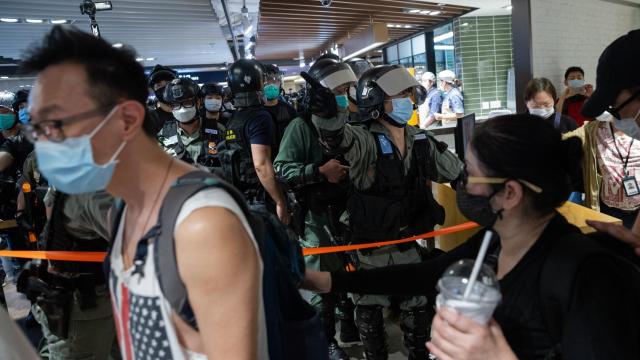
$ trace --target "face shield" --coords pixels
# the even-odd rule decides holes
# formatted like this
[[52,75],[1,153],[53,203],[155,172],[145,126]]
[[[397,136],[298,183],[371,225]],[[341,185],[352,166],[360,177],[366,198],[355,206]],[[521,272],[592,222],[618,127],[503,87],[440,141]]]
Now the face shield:
[[399,67],[385,73],[375,82],[384,92],[387,96],[395,96],[405,91],[410,91],[412,101],[417,105],[421,105],[426,100],[427,92],[425,88],[404,68]]

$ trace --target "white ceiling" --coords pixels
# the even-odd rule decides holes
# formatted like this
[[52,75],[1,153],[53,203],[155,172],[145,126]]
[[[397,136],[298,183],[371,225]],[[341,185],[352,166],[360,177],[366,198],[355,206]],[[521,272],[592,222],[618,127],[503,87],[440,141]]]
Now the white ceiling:
[[510,10],[505,9],[505,7],[511,5],[511,0],[420,0],[418,1],[442,3],[452,5],[457,5],[475,7],[478,9],[463,16],[486,16],[507,15],[512,14]]
[[[158,63],[169,65],[218,64],[234,61],[219,26],[218,19],[209,0],[112,0],[113,10],[97,12],[96,16],[103,38],[113,43],[123,43],[133,46],[141,57],[148,58],[152,57],[156,60],[143,62],[146,67]],[[80,14],[79,5],[82,0],[1,0],[0,5],[0,15],[4,18],[66,19],[75,21],[74,25],[83,30],[90,31],[88,16]],[[32,43],[39,40],[53,26],[48,24],[0,23],[0,56],[19,59],[24,50]]]

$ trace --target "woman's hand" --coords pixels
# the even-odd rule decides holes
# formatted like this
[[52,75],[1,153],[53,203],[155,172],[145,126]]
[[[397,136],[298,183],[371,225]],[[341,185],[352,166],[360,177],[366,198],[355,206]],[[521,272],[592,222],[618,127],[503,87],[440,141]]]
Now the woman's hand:
[[305,278],[301,288],[318,293],[327,293],[331,291],[331,274],[328,272],[324,272],[312,270],[307,269],[305,273]]
[[492,319],[488,325],[482,325],[469,318],[459,314],[449,308],[440,308],[434,318],[432,326],[432,340],[427,343],[427,347],[432,354],[436,356],[438,360],[518,360],[510,348],[498,324]]

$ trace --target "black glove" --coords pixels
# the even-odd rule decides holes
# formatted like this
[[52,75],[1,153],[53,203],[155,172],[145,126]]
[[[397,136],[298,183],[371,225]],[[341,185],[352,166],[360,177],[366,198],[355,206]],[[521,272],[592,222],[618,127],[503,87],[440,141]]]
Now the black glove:
[[312,114],[325,119],[329,119],[335,117],[337,114],[337,104],[334,95],[331,90],[325,87],[307,73],[301,71],[300,76],[308,83],[307,93],[309,110]]

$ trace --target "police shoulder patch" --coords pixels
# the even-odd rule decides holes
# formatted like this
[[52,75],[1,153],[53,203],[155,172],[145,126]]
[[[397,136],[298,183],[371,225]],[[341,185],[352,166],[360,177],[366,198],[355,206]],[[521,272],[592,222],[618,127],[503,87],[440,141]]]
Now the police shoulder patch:
[[425,140],[427,139],[427,135],[424,133],[418,133],[414,135],[414,140]]
[[393,148],[391,143],[389,139],[383,134],[377,134],[378,140],[382,154],[393,154]]

